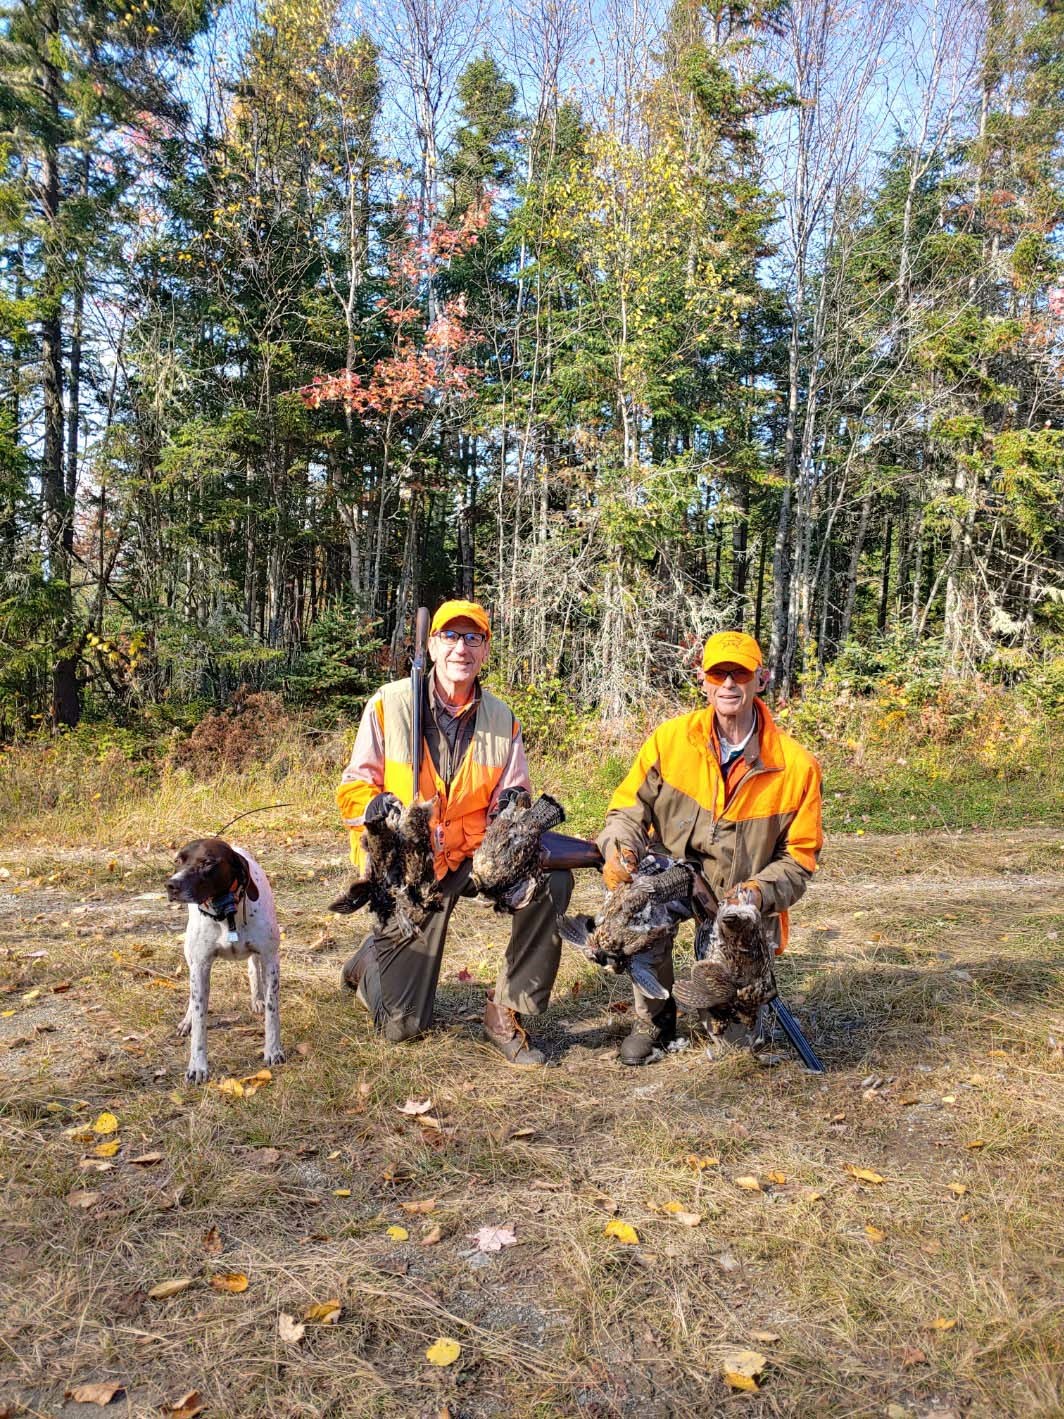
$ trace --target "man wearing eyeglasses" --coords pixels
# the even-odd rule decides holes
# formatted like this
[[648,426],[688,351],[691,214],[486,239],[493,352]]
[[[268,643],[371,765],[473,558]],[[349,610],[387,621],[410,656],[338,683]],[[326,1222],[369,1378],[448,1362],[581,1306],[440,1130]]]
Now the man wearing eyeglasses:
[[[437,800],[432,829],[435,867],[444,904],[412,941],[401,937],[394,925],[371,934],[343,969],[342,980],[372,1014],[376,1026],[390,1042],[417,1037],[431,1025],[448,923],[459,895],[468,895],[471,858],[493,816],[530,783],[520,727],[509,707],[482,687],[478,678],[490,648],[490,621],[483,607],[471,601],[445,601],[432,618],[428,647],[433,669],[423,683],[422,721],[423,731],[418,792],[422,801]],[[488,994],[483,1024],[485,1038],[512,1064],[526,1068],[544,1064],[545,1056],[527,1036],[521,1017],[545,1011],[560,961],[561,946],[556,917],[567,908],[573,885],[570,871],[553,871],[529,904],[514,913],[509,944],[494,990]],[[353,861],[364,868],[361,838],[364,824],[384,815],[395,798],[407,805],[414,797],[410,759],[411,685],[408,679],[385,685],[368,701],[337,795],[341,815],[351,832]]]
[[[788,930],[787,909],[802,896],[816,867],[822,845],[820,769],[816,759],[777,726],[761,695],[769,681],[758,642],[744,633],[728,631],[711,636],[704,647],[702,681],[708,708],[668,720],[645,741],[631,770],[613,795],[598,843],[604,857],[603,880],[609,891],[628,881],[652,843],[672,857],[695,863],[716,901],[735,900],[740,889],[762,910],[768,937],[778,954],[785,948]],[[652,1000],[634,986],[636,1021],[619,1054],[628,1065],[646,1064],[676,1037],[676,1000]],[[671,991],[674,980],[671,947],[655,965],[656,978]]]

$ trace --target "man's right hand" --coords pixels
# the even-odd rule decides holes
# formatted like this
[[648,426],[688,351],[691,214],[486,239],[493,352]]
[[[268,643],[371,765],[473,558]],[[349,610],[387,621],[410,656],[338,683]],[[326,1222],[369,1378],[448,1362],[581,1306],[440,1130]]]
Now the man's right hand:
[[380,792],[367,803],[363,818],[364,825],[371,826],[382,821],[390,812],[396,809],[401,811],[402,807],[401,801],[393,794],[389,792]]
[[602,871],[603,882],[607,890],[613,891],[623,884],[631,882],[638,863],[637,854],[630,848],[621,847],[612,849],[606,858]]

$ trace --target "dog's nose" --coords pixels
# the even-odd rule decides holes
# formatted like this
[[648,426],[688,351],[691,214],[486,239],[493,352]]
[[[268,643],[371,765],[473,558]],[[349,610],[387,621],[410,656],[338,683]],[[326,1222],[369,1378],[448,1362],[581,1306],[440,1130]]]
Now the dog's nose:
[[173,876],[166,881],[165,886],[167,896],[171,901],[175,898],[180,889],[181,884],[178,876]]

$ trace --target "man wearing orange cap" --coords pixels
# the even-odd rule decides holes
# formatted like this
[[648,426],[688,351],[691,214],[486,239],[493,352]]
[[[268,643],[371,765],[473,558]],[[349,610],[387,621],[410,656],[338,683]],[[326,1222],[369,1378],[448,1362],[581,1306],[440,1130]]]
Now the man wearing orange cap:
[[[490,623],[485,609],[475,602],[452,600],[441,605],[432,619],[428,647],[433,666],[423,683],[421,759],[417,795],[424,801],[436,799],[432,845],[443,904],[413,940],[402,937],[393,923],[369,936],[343,969],[342,980],[371,1012],[376,1026],[390,1042],[413,1038],[430,1027],[448,924],[458,896],[472,894],[468,886],[472,856],[492,818],[518,792],[529,788],[528,768],[520,728],[509,707],[481,687],[478,677],[490,649]],[[544,1064],[545,1056],[527,1037],[521,1015],[542,1013],[547,1006],[562,952],[556,919],[567,907],[573,886],[569,871],[554,871],[527,905],[514,913],[509,944],[494,991],[489,993],[483,1023],[485,1038],[512,1064],[528,1067]],[[412,687],[409,678],[382,686],[366,704],[350,759],[337,793],[341,816],[351,832],[353,861],[359,869],[365,866],[361,840],[364,824],[386,814],[390,803],[410,804],[415,796],[410,751]]]
[[[667,721],[647,739],[631,769],[612,797],[598,842],[604,858],[603,879],[609,891],[627,881],[652,843],[673,858],[694,863],[718,903],[744,889],[763,914],[767,935],[778,953],[787,945],[787,909],[802,896],[816,867],[822,844],[820,769],[814,757],[778,728],[761,694],[769,682],[758,643],[745,633],[730,631],[711,635],[704,648],[702,682],[708,707]],[[652,1000],[633,985],[637,1022],[621,1047],[621,1061],[632,1066],[647,1063],[675,1038],[676,1000]],[[665,948],[654,968],[659,982],[671,991],[674,980],[671,948]]]

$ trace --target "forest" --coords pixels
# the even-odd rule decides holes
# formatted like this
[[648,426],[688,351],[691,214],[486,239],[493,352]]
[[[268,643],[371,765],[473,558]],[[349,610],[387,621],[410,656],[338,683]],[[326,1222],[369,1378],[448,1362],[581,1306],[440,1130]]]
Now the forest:
[[494,614],[493,671],[503,685],[552,687],[566,703],[611,721],[688,674],[692,647],[717,627],[744,627],[762,640],[782,697],[840,673],[922,665],[945,677],[1064,686],[1064,10],[1023,0],[917,0],[892,6],[819,0],[514,0],[397,0],[386,6],[343,0],[9,0],[3,9],[0,88],[0,736],[226,702],[240,685],[349,710],[390,670],[403,674],[413,609],[454,594],[481,599]]

